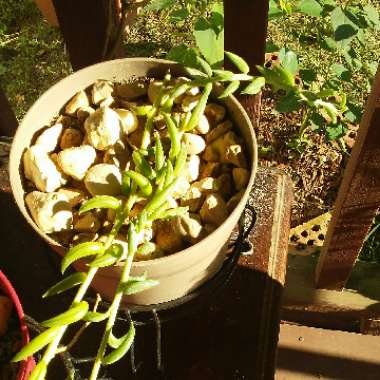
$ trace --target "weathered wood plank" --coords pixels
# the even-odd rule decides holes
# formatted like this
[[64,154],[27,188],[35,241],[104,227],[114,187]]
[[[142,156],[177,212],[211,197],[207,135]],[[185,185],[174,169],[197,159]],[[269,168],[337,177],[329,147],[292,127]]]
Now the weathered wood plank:
[[95,63],[103,61],[106,57],[105,53],[106,47],[114,36],[115,31],[113,27],[117,19],[114,2],[109,0],[100,0],[96,1],[90,0],[83,0],[79,1],[73,0],[53,0],[60,26],[74,71]]
[[353,331],[359,331],[360,321],[380,317],[380,283],[378,279],[380,275],[380,265],[371,263],[359,262],[355,266],[346,288],[342,291],[315,288],[313,277],[318,260],[312,256],[289,256],[286,282],[284,291],[282,316],[283,320],[301,323],[307,325]]
[[5,94],[2,88],[0,86],[0,135],[7,136],[12,136],[17,128],[18,122],[15,115]]
[[281,328],[279,347],[279,357],[276,374],[276,380],[311,380],[320,379],[371,380],[377,379],[380,368],[379,361],[380,349],[378,338],[345,332],[283,324]]
[[[251,68],[253,73],[257,73],[256,66],[264,64],[267,32],[269,0],[257,0],[253,1],[243,0],[224,0],[225,16],[225,50],[234,52],[244,58],[248,63]],[[261,94],[254,96],[240,96],[239,100],[243,105],[251,119],[255,128],[258,125],[260,117]]]
[[317,287],[341,290],[348,279],[373,220],[380,206],[380,106],[379,102],[380,96],[380,69],[379,67],[359,130],[356,142],[353,149],[352,154],[344,174],[343,181],[340,188],[324,246],[322,250],[316,273]]

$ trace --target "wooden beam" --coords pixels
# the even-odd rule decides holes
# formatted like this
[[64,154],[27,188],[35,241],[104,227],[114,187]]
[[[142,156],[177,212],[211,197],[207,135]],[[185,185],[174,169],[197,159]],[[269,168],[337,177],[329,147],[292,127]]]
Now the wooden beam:
[[225,45],[226,49],[239,55],[245,59],[253,70],[256,65],[260,65],[264,63],[265,52],[267,32],[269,0],[224,0],[225,26]]
[[377,212],[380,206],[380,90],[380,65],[374,81],[372,92],[368,100],[365,111],[351,157],[348,163],[335,205],[333,216],[330,223],[324,246],[322,250],[316,273],[317,287],[341,290],[347,281]]
[[[248,63],[253,73],[257,74],[256,65],[263,65],[265,58],[265,53],[267,32],[269,0],[224,0],[225,26],[225,49],[233,52],[244,58]],[[261,94],[254,96],[240,96],[239,101],[243,104],[255,128],[258,125],[260,116]]]
[[16,117],[4,92],[0,86],[0,135],[5,136],[13,136],[17,128],[18,124]]
[[283,301],[282,320],[300,323],[304,325],[353,331],[359,331],[360,321],[366,321],[372,319],[380,318],[380,281],[380,265],[359,261],[355,266],[346,287],[343,291],[324,289],[316,289],[313,277],[318,260],[315,256],[300,256],[288,255],[288,266]]
[[69,54],[73,69],[76,70],[101,61],[105,60],[106,56],[105,51],[114,37],[116,16],[116,9],[112,0],[83,0],[79,1],[75,0],[53,0],[59,23],[66,45]]

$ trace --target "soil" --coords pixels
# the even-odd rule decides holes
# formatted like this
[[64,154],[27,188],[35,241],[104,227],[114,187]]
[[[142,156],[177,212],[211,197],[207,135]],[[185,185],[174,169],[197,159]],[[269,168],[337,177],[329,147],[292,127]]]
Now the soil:
[[292,209],[291,222],[292,227],[303,223],[332,209],[337,195],[337,191],[341,182],[343,171],[350,154],[345,153],[337,141],[328,141],[324,135],[309,130],[306,135],[308,143],[304,147],[301,153],[289,147],[289,143],[294,140],[300,127],[301,116],[297,112],[282,114],[274,111],[274,98],[264,91],[262,99],[261,116],[259,125],[256,132],[260,149],[259,160],[261,166],[270,167],[276,167],[285,171],[292,178],[294,189],[294,204]]

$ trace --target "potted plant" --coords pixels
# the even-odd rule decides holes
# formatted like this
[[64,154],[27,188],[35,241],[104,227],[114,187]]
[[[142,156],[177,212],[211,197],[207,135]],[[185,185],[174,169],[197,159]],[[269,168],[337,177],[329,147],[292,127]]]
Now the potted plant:
[[[46,346],[45,352],[32,375],[31,379],[43,379],[49,363],[58,351],[65,349],[58,345],[68,326],[81,320],[96,323],[107,320],[106,327],[90,377],[96,379],[101,366],[111,364],[126,354],[133,340],[135,332],[132,322],[128,333],[117,339],[112,332],[118,309],[125,296],[129,302],[144,304],[158,303],[181,297],[204,282],[218,271],[225,257],[227,241],[243,210],[253,184],[257,162],[257,147],[253,129],[242,107],[231,94],[238,89],[241,81],[250,81],[246,93],[258,93],[265,82],[248,74],[248,65],[239,57],[231,53],[226,54],[239,69],[239,73],[214,69],[198,56],[196,68],[186,68],[169,61],[141,58],[108,61],[80,70],[52,87],[32,107],[20,125],[13,142],[10,159],[10,176],[13,193],[17,204],[27,221],[54,249],[63,254],[62,271],[72,264],[80,271],[68,277],[47,291],[46,295],[56,294],[75,286],[79,289],[69,310],[42,323],[48,329],[37,337],[15,357],[16,362]],[[148,89],[149,104],[143,103],[124,93],[124,111],[119,109],[120,127],[129,129],[127,110],[144,121],[139,141],[127,141],[132,151],[133,170],[126,168],[119,180],[123,197],[116,198],[117,192],[97,193],[93,186],[98,180],[88,180],[89,172],[85,173],[87,190],[94,196],[81,204],[79,215],[106,209],[114,214],[113,222],[105,239],[81,242],[68,250],[41,227],[43,223],[37,214],[45,207],[40,199],[48,197],[49,175],[44,175],[36,162],[38,154],[26,159],[34,145],[42,145],[46,155],[50,141],[47,137],[71,128],[66,125],[74,114],[85,121],[86,143],[104,151],[102,137],[110,137],[104,128],[98,131],[99,119],[106,117],[108,125],[113,123],[112,99],[103,98],[95,101],[92,91],[92,101],[96,110],[82,109],[79,117],[79,109],[88,107],[85,89],[99,87],[100,94],[129,91],[131,86],[140,91],[145,85],[141,78],[153,78]],[[223,140],[222,136],[229,136],[229,143],[210,150],[209,154],[223,155],[227,152],[231,157],[224,161],[225,169],[231,171],[215,191],[213,182],[203,203],[204,209],[203,222],[215,221],[212,229],[192,240],[193,245],[171,249],[170,255],[133,262],[134,257],[143,253],[139,250],[148,246],[141,237],[153,221],[176,217],[188,212],[188,208],[169,205],[170,198],[188,169],[190,156],[195,156],[209,146],[200,135],[209,133],[209,129],[200,132],[200,124],[209,102],[221,102],[219,109],[227,110],[232,123],[214,126],[214,141]],[[84,297],[90,284],[112,303],[106,312],[91,311]],[[232,200],[229,213],[226,204],[215,192],[224,191],[231,185],[233,168],[235,168],[235,190],[239,188],[239,195]],[[54,146],[49,152],[48,166],[62,165],[62,147]],[[40,191],[43,187],[45,195],[33,194],[28,202],[29,193],[23,176],[24,170],[29,171],[28,176]],[[175,114],[175,101],[188,95],[189,101],[179,118]],[[65,197],[54,196],[59,202],[48,208],[62,211],[61,217],[65,218]],[[116,238],[126,220],[126,245]],[[205,214],[217,205],[222,216],[215,219]],[[144,206],[132,216],[134,207],[140,201]],[[59,121],[44,134],[44,127],[51,124],[52,120]],[[110,172],[106,179],[107,187],[113,180]],[[115,82],[120,86],[107,89],[110,82]],[[94,158],[87,167],[98,167]],[[200,152],[194,140],[202,141]],[[223,121],[215,112],[210,117]],[[38,180],[32,176],[35,170],[39,171]],[[165,123],[164,132],[156,123]],[[154,97],[150,92],[155,92],[154,86],[160,88]],[[161,138],[167,140],[169,146],[165,148]],[[56,119],[63,108],[66,114]],[[82,108],[73,105],[82,102]],[[224,89],[219,83],[228,84]],[[82,259],[95,258],[91,262]],[[188,78],[174,79],[186,75]],[[218,159],[209,161],[217,164]]]
[[[0,331],[0,334],[6,333],[7,326],[7,322],[14,307],[19,324],[18,329],[21,335],[16,339],[21,339],[20,345],[23,346],[27,345],[29,341],[29,336],[28,329],[24,321],[24,315],[21,303],[12,285],[2,271],[0,271],[0,307],[1,311],[0,316],[0,330],[4,327],[4,331]],[[32,356],[26,358],[19,364],[16,377],[13,379],[21,380],[25,380],[27,379],[35,364]]]

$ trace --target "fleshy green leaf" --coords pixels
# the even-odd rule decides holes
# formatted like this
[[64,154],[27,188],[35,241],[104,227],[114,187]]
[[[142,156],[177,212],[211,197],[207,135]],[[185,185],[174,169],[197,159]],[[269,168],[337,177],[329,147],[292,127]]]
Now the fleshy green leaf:
[[213,74],[215,79],[221,81],[231,81],[234,74],[232,71],[215,69],[214,71],[213,69]]
[[155,172],[149,163],[145,158],[139,151],[135,150],[132,154],[132,157],[136,167],[141,173],[142,174],[150,180],[154,180],[156,176]]
[[85,280],[87,276],[86,273],[81,272],[77,272],[67,277],[58,283],[49,288],[43,295],[42,297],[45,298],[50,296],[59,294],[76,286],[82,284]]
[[177,157],[174,167],[174,171],[173,173],[175,177],[178,177],[179,175],[182,171],[186,164],[187,156],[187,148],[185,144],[183,143],[182,142],[181,149],[178,156]]
[[110,248],[106,250],[104,254],[92,261],[89,265],[91,267],[99,267],[97,268],[110,266],[112,265],[121,259],[123,255],[123,249],[122,245],[118,244],[113,244]]
[[140,189],[143,194],[143,195],[147,197],[151,195],[152,191],[152,187],[148,178],[137,172],[132,170],[125,171],[125,175],[131,178],[137,185]]
[[79,214],[89,211],[93,209],[100,208],[112,209],[116,209],[121,206],[119,205],[121,204],[120,200],[114,197],[107,195],[99,195],[92,198],[87,201],[80,207]]
[[135,329],[133,323],[131,323],[130,326],[128,333],[124,336],[122,341],[118,347],[110,353],[103,358],[102,363],[102,364],[107,365],[113,364],[114,363],[122,358],[129,350],[133,342],[135,335]]
[[80,259],[91,256],[97,255],[104,252],[104,244],[100,242],[84,242],[72,248],[67,252],[62,260],[61,265],[61,270],[63,274],[67,268],[74,262]]
[[207,104],[208,99],[213,87],[212,83],[208,83],[204,88],[204,90],[197,104],[192,113],[189,121],[186,126],[185,130],[187,131],[191,131],[192,130],[199,124],[199,120],[201,116],[204,112]]
[[226,51],[225,54],[227,57],[235,66],[239,71],[247,75],[250,70],[248,63],[242,58],[239,56],[231,52]]
[[[150,242],[147,242],[138,247],[137,254],[142,256],[146,256],[151,254],[152,253],[156,250],[156,246],[154,243]],[[146,275],[134,278],[133,279],[130,275],[129,279],[132,281],[133,280],[138,281],[142,281],[146,279]]]
[[202,69],[202,70],[208,77],[212,77],[213,74],[211,66],[203,59],[201,57],[197,56],[197,61],[198,67]]
[[155,151],[155,167],[156,171],[160,171],[163,167],[164,166],[165,158],[164,152],[160,136],[158,132],[157,132],[153,135],[155,135],[155,148],[154,153]]
[[248,95],[255,95],[259,93],[265,85],[265,78],[263,77],[255,77],[251,82],[241,93],[241,94]]
[[229,84],[219,96],[220,99],[225,98],[233,94],[240,86],[240,81],[233,81],[229,83]]
[[47,372],[47,367],[46,363],[43,362],[39,362],[36,366],[31,373],[28,378],[28,380],[44,380]]
[[89,307],[88,303],[86,301],[82,301],[77,304],[66,311],[56,316],[41,323],[42,326],[47,327],[58,327],[71,324],[77,322],[83,318],[88,311]]
[[196,60],[197,55],[196,51],[194,49],[190,48],[183,44],[180,45],[175,47],[170,50],[167,55],[167,58],[174,61],[183,64],[181,65],[192,67],[196,67],[197,63],[197,58]]
[[90,322],[98,323],[103,321],[108,318],[109,314],[109,311],[102,313],[100,312],[88,311],[84,316],[82,319],[85,321]]
[[161,191],[154,195],[152,199],[145,208],[145,209],[147,213],[151,213],[161,206],[174,191],[181,177],[177,177],[172,183]]
[[160,281],[149,279],[147,279],[143,281],[129,281],[125,284],[123,285],[121,289],[125,295],[132,295],[143,291],[151,288],[158,285]]
[[48,344],[55,338],[58,331],[59,331],[59,327],[54,327],[56,328],[51,328],[43,332],[34,338],[13,357],[12,362],[18,362],[23,360],[40,350]]
[[166,113],[163,113],[170,139],[171,143],[171,147],[169,153],[169,159],[174,160],[177,156],[180,150],[181,146],[181,136],[176,126],[174,121],[170,115]]

